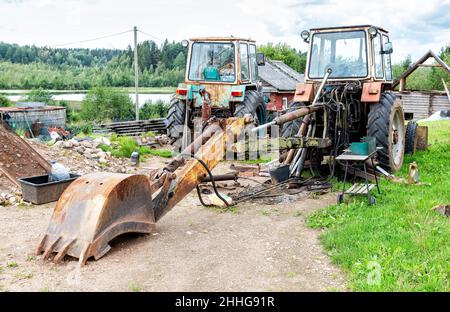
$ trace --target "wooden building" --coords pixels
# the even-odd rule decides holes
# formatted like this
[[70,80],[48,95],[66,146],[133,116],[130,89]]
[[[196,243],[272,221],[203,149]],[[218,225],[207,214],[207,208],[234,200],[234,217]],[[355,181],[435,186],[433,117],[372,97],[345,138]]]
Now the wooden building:
[[[406,119],[421,119],[426,118],[438,111],[445,110],[450,110],[450,95],[444,80],[443,81],[443,87],[445,91],[407,91],[407,78],[416,70],[421,67],[435,67],[440,68],[445,72],[450,75],[450,68],[440,57],[430,50],[407,69],[398,79],[394,81],[393,87],[399,86],[399,91],[395,93],[402,101]],[[426,61],[431,58],[435,59],[435,63],[431,64],[425,64]]]
[[268,110],[273,111],[278,111],[286,108],[288,104],[292,101],[295,93],[296,84],[304,81],[304,75],[297,72],[282,61],[266,60],[265,66],[258,66],[258,73],[263,85],[263,93],[270,98],[270,102],[268,104]]

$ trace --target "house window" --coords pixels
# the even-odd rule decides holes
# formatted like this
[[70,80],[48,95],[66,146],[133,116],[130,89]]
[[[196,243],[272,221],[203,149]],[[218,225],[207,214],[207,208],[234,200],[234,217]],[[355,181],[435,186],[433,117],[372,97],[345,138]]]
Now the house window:
[[287,97],[283,97],[282,100],[282,106],[283,110],[286,109],[287,109],[288,105],[288,101]]

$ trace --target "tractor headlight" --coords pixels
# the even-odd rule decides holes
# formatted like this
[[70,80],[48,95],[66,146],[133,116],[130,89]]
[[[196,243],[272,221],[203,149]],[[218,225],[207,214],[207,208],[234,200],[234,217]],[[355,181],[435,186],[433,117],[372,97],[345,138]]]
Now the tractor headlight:
[[309,31],[305,30],[301,32],[301,38],[305,41],[307,41],[310,35]]
[[368,32],[371,37],[375,37],[377,35],[378,31],[375,27],[370,27],[368,30]]
[[187,48],[189,44],[189,41],[187,40],[182,40],[182,42],[181,43],[184,48]]

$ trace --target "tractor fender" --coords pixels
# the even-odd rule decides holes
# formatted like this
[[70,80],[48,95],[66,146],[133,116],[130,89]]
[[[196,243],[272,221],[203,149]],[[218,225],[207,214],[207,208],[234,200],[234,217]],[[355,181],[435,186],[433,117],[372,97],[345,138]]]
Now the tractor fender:
[[367,82],[363,84],[363,88],[361,98],[361,102],[378,103],[380,100],[380,98],[382,90],[382,82]]

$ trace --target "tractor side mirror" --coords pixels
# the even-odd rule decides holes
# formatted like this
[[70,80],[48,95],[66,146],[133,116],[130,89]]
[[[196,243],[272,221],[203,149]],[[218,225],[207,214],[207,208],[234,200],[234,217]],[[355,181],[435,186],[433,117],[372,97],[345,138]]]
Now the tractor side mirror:
[[384,45],[384,49],[383,54],[391,54],[393,53],[393,49],[392,42],[386,42]]
[[265,55],[262,53],[257,53],[256,56],[257,65],[260,66],[264,66],[265,64]]

